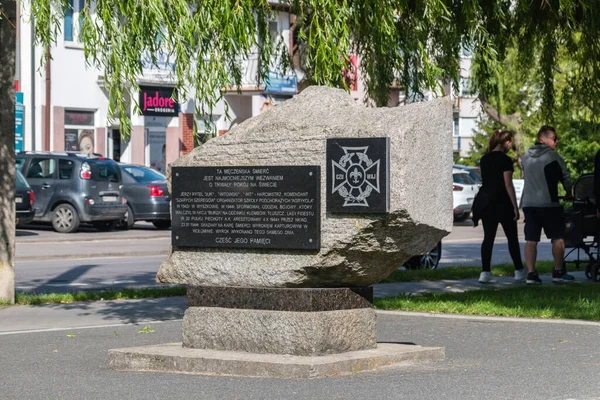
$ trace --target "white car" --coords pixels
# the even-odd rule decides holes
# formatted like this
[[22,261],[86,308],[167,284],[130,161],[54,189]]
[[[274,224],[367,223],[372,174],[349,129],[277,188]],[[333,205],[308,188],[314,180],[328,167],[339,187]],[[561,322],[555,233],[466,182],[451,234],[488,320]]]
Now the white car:
[[453,203],[454,221],[462,221],[466,219],[470,216],[473,201],[479,189],[479,185],[473,180],[467,171],[459,169],[453,169]]

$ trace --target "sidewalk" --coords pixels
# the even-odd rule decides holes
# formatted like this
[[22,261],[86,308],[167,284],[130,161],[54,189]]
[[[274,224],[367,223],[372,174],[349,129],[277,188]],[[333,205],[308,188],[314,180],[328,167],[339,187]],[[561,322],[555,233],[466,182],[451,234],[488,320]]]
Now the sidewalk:
[[[0,307],[0,335],[7,332],[66,329],[78,327],[115,326],[127,324],[139,324],[160,321],[177,320],[182,319],[186,306],[184,297],[171,297],[167,298],[132,300],[87,302],[67,304],[56,304],[36,306],[22,306]],[[379,298],[383,297],[396,296],[400,294],[415,295],[426,293],[460,292],[493,288],[524,287],[525,283],[515,283],[512,277],[497,277],[498,282],[491,284],[481,284],[475,279],[408,282],[374,284],[374,296]],[[572,273],[578,283],[588,281],[583,271],[577,271]],[[555,285],[551,280],[551,275],[542,275],[543,285],[550,286]]]
[[[497,283],[482,284],[478,282],[478,278],[459,280],[405,282],[378,284],[374,285],[374,293],[375,297],[385,297],[396,296],[399,294],[412,295],[416,295],[433,292],[433,293],[452,292],[463,292],[473,290],[488,289],[492,288],[497,289],[503,289],[512,287],[527,286],[523,283],[515,282],[513,277],[496,277]],[[575,277],[575,282],[591,282],[585,276],[585,272],[581,270],[576,271],[569,271],[569,273]],[[549,286],[555,285],[550,274],[539,275],[544,285]]]

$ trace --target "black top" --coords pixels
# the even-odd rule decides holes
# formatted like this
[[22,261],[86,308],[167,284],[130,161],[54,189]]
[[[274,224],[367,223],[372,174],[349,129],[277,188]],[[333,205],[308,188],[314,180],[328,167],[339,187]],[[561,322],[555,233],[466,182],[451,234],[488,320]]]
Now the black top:
[[493,151],[484,155],[480,161],[480,167],[482,178],[482,185],[481,190],[488,194],[491,203],[497,211],[506,211],[512,214],[513,208],[510,198],[506,189],[504,178],[504,172],[508,171],[513,172],[514,170],[512,160],[504,153],[500,151]]

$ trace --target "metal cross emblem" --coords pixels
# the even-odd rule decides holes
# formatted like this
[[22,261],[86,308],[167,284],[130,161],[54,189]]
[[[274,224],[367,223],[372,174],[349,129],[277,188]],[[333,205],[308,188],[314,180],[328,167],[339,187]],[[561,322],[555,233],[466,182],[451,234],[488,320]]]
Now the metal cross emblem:
[[368,146],[362,147],[342,147],[344,154],[338,162],[332,160],[332,194],[337,193],[344,198],[344,207],[351,206],[360,206],[369,207],[367,199],[371,194],[373,190],[380,194],[380,159],[374,162],[367,156]]

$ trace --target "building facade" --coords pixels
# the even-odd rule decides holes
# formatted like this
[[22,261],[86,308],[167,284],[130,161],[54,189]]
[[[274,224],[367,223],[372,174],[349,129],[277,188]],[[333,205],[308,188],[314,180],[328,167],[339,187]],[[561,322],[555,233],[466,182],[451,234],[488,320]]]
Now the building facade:
[[470,81],[471,69],[471,53],[463,48],[461,53],[459,79],[459,87],[458,96],[451,92],[454,101],[453,118],[454,122],[453,135],[453,151],[460,157],[466,157],[472,149],[473,144],[473,140],[478,128],[478,124],[482,117],[482,113],[481,102],[478,100],[477,95],[472,89]]
[[[157,55],[158,63],[154,66],[147,57],[142,59],[143,71],[137,82],[141,89],[130,93],[131,135],[124,139],[119,125],[109,122],[108,108],[109,100],[103,77],[103,71],[86,66],[82,44],[78,41],[79,13],[84,4],[84,0],[69,0],[73,8],[66,14],[55,46],[49,49],[52,59],[46,66],[40,67],[41,56],[46,50],[33,45],[33,22],[27,12],[22,12],[18,29],[17,72],[17,91],[22,99],[22,141],[16,144],[17,150],[70,151],[94,152],[122,162],[144,165],[163,171],[166,165],[194,148],[194,121],[202,134],[206,122],[219,134],[223,134],[234,126],[295,95],[297,91],[295,76],[280,76],[273,70],[268,85],[257,86],[255,77],[258,64],[258,55],[252,55],[243,63],[244,75],[241,94],[235,89],[228,91],[214,109],[212,117],[194,115],[195,105],[193,99],[177,104],[171,97],[175,83],[173,72],[175,62],[162,55]],[[290,30],[290,14],[285,11],[276,11],[269,27],[274,38],[282,38],[289,48]],[[135,102],[136,100],[142,113],[136,112]]]

